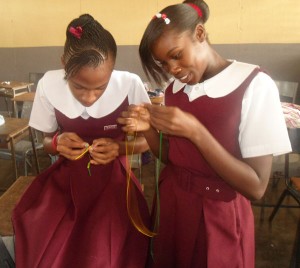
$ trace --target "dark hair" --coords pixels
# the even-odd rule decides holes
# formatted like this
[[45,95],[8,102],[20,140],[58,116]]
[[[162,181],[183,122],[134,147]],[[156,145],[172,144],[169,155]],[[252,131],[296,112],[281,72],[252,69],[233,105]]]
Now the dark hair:
[[[75,75],[81,68],[85,66],[89,66],[96,67],[103,62],[109,57],[112,57],[114,63],[116,58],[117,52],[117,48],[116,43],[113,37],[110,32],[106,30],[103,26],[90,15],[88,14],[84,14],[70,22],[66,30],[66,39],[64,49],[64,53],[62,58],[64,62],[65,66],[66,79]],[[73,28],[82,30],[79,36],[77,36],[69,30]]]
[[[165,14],[170,21],[170,23],[166,23],[165,19],[159,18],[154,17],[149,23],[144,33],[140,43],[139,49],[139,53],[143,69],[148,79],[150,79],[150,75],[158,85],[164,81],[168,81],[168,74],[161,67],[157,65],[152,56],[152,47],[155,42],[164,32],[169,31],[173,31],[177,33],[181,33],[187,31],[193,33],[195,29],[198,24],[204,24],[208,20],[209,14],[209,8],[207,4],[202,0],[186,0],[181,4],[171,5],[167,7],[160,11],[161,14]],[[202,16],[200,17],[196,9],[188,4],[188,3],[192,4],[196,6],[201,10]]]

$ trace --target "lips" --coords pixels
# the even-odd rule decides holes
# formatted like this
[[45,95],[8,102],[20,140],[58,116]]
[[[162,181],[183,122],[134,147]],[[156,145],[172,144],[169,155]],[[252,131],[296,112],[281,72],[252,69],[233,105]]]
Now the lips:
[[188,74],[182,77],[176,79],[180,80],[182,83],[187,83],[189,80],[190,75]]

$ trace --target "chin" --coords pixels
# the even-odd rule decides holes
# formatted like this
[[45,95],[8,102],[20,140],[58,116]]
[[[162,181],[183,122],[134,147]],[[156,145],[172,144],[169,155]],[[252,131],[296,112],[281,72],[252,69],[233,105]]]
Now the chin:
[[85,107],[89,107],[93,105],[93,103],[89,104],[85,103],[80,103]]
[[187,84],[193,86],[191,85],[195,85],[199,82],[197,81],[191,81],[193,80],[189,81],[188,80]]

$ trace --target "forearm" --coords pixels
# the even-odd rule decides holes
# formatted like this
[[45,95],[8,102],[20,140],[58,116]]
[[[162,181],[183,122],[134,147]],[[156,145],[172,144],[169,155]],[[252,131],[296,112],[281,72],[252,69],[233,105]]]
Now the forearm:
[[206,160],[219,176],[236,190],[245,196],[250,199],[257,199],[261,198],[267,186],[272,164],[272,156],[265,156],[240,160],[233,156],[202,126],[199,126],[197,135],[192,135],[191,141],[193,142]]
[[[53,137],[54,137],[56,133],[44,133],[44,137],[43,142],[44,151],[49,154],[54,155],[58,154],[58,152],[56,148],[55,149],[55,144],[53,142]],[[57,140],[57,135],[56,138]]]

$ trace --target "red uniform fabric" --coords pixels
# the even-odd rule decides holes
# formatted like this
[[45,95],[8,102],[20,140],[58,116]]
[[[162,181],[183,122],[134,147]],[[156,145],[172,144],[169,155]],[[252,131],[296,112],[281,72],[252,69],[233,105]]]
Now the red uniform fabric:
[[[144,267],[148,249],[148,238],[135,229],[129,219],[126,207],[126,171],[120,157],[107,165],[91,165],[91,177],[88,173],[87,166],[89,159],[88,153],[82,158],[73,162],[62,157],[43,173],[36,177],[15,208],[13,214],[13,222],[16,238],[16,265],[23,268],[48,267],[64,268],[69,267],[84,267],[139,268]],[[120,107],[111,114],[99,119],[90,118],[86,120],[80,117],[75,119],[68,118],[58,111],[55,111],[58,123],[62,131],[74,132],[91,144],[94,138],[107,137],[118,139],[124,139],[124,134],[116,123],[116,119],[128,105],[127,98]],[[149,214],[147,204],[137,182],[136,183],[136,197],[145,223],[149,225]]]
[[[177,267],[182,268],[207,267],[214,268],[218,267],[227,268],[253,268],[255,259],[254,220],[250,201],[240,194],[236,192],[218,176],[191,142],[184,138],[171,136],[169,140],[169,162],[161,173],[160,180],[160,223],[158,235],[154,239],[154,262],[149,266],[160,268],[171,268]],[[243,95],[250,82],[259,70],[255,69],[251,74],[238,88],[226,96],[219,98],[200,97],[190,103],[188,97],[182,90],[174,94],[172,92],[172,85],[167,89],[165,100],[167,106],[176,106],[187,112],[191,113],[198,118],[219,142],[232,154],[237,158],[241,158],[238,140]]]

